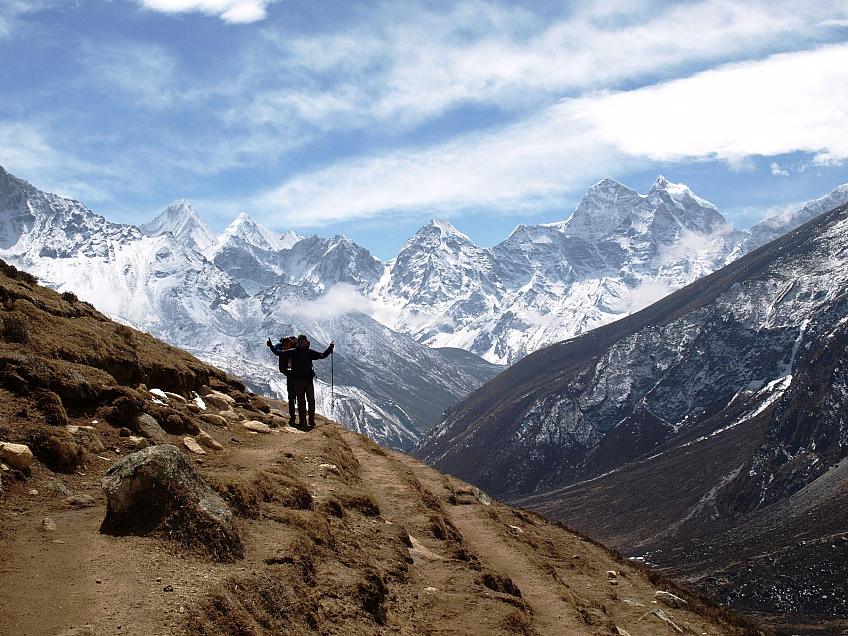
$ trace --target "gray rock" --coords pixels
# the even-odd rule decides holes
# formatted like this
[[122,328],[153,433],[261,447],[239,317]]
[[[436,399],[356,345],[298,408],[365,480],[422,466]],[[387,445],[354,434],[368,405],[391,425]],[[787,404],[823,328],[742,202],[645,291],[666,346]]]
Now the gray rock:
[[79,426],[69,425],[65,427],[77,443],[87,450],[94,453],[99,453],[105,451],[105,446],[99,437],[95,428],[91,426]]
[[187,436],[183,438],[183,443],[186,448],[191,452],[199,455],[206,454],[206,452],[196,440],[191,437]]
[[62,482],[57,480],[53,480],[48,483],[48,489],[59,493],[66,496],[70,495],[70,490]]
[[235,400],[228,395],[215,391],[213,391],[203,397],[203,399],[207,404],[220,409],[229,409],[230,407],[235,405]]
[[66,499],[66,503],[71,506],[76,507],[90,507],[96,505],[96,501],[92,496],[88,494],[83,493],[70,496]]
[[107,512],[101,527],[102,532],[113,534],[158,534],[194,549],[201,549],[221,559],[228,559],[243,556],[242,542],[231,511],[224,500],[202,479],[176,446],[168,444],[149,447],[119,460],[104,474],[101,484],[107,499]]
[[197,434],[196,439],[197,441],[204,446],[213,450],[222,450],[223,446],[209,434],[202,430]]
[[24,470],[32,464],[33,458],[32,452],[27,445],[4,442],[0,442],[0,460],[6,463],[13,468],[20,470]]
[[127,423],[129,429],[149,440],[154,444],[170,444],[170,439],[167,434],[153,417],[146,413],[140,413]]
[[271,433],[271,429],[268,425],[258,421],[252,420],[241,423],[245,429],[258,433],[267,434]]
[[187,403],[186,398],[178,394],[170,392],[165,392],[165,395],[171,400],[183,405]]
[[227,427],[227,420],[219,415],[210,413],[203,413],[198,417],[203,421],[207,423],[222,427]]
[[479,502],[486,506],[490,506],[492,502],[490,497],[483,491],[476,487],[472,487],[472,492]]
[[241,415],[232,409],[220,411],[219,415],[223,418],[229,423],[236,423],[241,421],[242,419]]
[[53,532],[57,531],[57,526],[54,520],[46,516],[41,522],[40,529],[45,532]]

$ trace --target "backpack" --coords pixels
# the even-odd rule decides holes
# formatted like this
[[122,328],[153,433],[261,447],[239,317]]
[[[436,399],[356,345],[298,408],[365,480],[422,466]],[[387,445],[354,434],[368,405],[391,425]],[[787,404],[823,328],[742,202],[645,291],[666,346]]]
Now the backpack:
[[[294,348],[297,343],[297,336],[285,336],[280,338],[279,343],[275,348],[280,352]],[[283,357],[279,355],[279,371],[288,377],[289,371],[287,367],[288,361]]]

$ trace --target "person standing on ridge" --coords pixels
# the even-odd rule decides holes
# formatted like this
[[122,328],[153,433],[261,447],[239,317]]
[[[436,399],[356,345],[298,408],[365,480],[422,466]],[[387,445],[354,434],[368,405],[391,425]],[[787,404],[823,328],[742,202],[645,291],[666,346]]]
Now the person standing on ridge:
[[279,345],[274,345],[269,338],[267,344],[271,349],[274,354],[280,357],[279,364],[279,370],[287,377],[287,397],[289,408],[290,419],[289,424],[294,427],[297,423],[296,410],[296,393],[294,385],[294,381],[291,373],[292,361],[281,356],[282,351],[290,350],[295,346],[297,339],[293,336],[280,338]]
[[281,364],[283,359],[292,360],[290,376],[293,380],[301,425],[307,421],[307,402],[308,404],[308,426],[315,427],[315,397],[313,380],[316,376],[313,365],[313,360],[323,359],[329,356],[335,347],[332,341],[324,352],[320,353],[310,348],[310,343],[306,335],[299,334],[295,348],[280,352]]

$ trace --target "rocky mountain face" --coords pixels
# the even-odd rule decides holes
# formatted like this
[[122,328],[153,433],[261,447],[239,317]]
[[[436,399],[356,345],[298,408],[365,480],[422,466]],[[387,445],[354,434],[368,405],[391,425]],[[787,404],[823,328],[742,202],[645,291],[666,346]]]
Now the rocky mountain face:
[[[374,281],[381,271],[379,262],[345,237],[301,239],[295,235],[279,236],[242,216],[204,251],[210,258],[191,247],[209,243],[205,225],[187,202],[175,202],[143,231],[133,226],[112,224],[78,203],[42,192],[2,170],[0,174],[0,236],[2,257],[61,292],[70,291],[121,321],[148,332],[243,377],[253,391],[285,398],[285,380],[277,369],[277,359],[265,346],[266,340],[307,331],[317,347],[338,341],[332,370],[318,362],[317,408],[335,415],[347,425],[391,446],[408,449],[449,407],[481,383],[477,369],[470,375],[440,354],[382,326],[366,314],[338,302],[331,307],[320,302],[320,293],[336,284],[357,285],[363,278]],[[490,378],[500,369],[487,364]]]
[[847,513],[838,504],[847,486],[843,468],[848,450],[848,382],[843,367],[848,327],[848,206],[843,205],[631,316],[527,356],[457,405],[413,453],[431,464],[505,498],[544,512],[689,578],[700,587],[741,608],[785,616],[792,613],[844,618],[848,601],[842,585],[848,548]]
[[169,233],[181,243],[192,249],[201,252],[217,244],[217,238],[205,222],[187,200],[182,199],[173,202],[159,215],[149,223],[140,225],[139,229],[147,236],[159,236]]
[[508,238],[492,248],[479,248],[445,221],[431,222],[406,243],[395,260],[387,264],[387,273],[371,294],[382,308],[375,316],[389,326],[431,346],[461,347],[494,362],[510,364],[543,346],[578,335],[639,310],[667,294],[690,283],[803,223],[814,215],[848,200],[848,188],[844,187],[792,214],[772,218],[741,232],[731,227],[712,204],[696,196],[685,186],[660,177],[645,196],[608,177],[592,187],[567,221],[546,225],[518,226]]
[[205,636],[333,633],[340,635],[430,633],[539,635],[621,633],[645,636],[676,629],[727,636],[770,633],[720,606],[563,527],[495,501],[476,488],[319,416],[316,429],[305,431],[288,426],[286,404],[254,395],[236,378],[150,336],[114,322],[68,292],[61,294],[36,284],[35,278],[0,261],[0,589],[0,632],[12,634],[101,634],[119,632]]

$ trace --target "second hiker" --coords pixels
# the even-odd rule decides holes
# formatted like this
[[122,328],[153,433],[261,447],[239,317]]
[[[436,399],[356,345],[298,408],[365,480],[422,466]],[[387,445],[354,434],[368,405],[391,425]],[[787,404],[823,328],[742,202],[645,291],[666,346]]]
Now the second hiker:
[[[296,393],[294,385],[294,381],[291,372],[292,366],[292,362],[291,358],[280,357],[279,364],[279,370],[286,377],[287,383],[287,397],[289,408],[290,419],[289,424],[294,427],[297,423],[296,416]],[[267,344],[275,355],[280,356],[283,351],[290,350],[297,344],[297,338],[293,336],[281,337],[278,345],[274,345],[269,338]],[[300,424],[306,424],[302,419]]]
[[280,359],[291,360],[291,368],[289,377],[293,382],[298,405],[300,425],[307,423],[307,402],[308,404],[308,426],[315,427],[315,397],[313,380],[316,375],[313,366],[313,360],[324,359],[330,355],[334,347],[333,341],[324,352],[320,353],[310,348],[310,343],[306,335],[302,334],[297,337],[297,342],[294,348],[280,352]]

